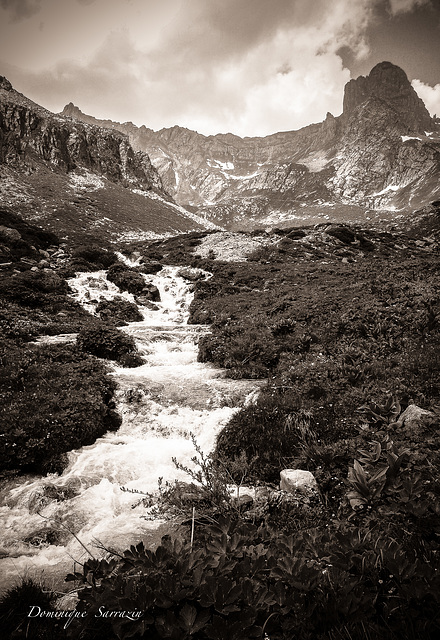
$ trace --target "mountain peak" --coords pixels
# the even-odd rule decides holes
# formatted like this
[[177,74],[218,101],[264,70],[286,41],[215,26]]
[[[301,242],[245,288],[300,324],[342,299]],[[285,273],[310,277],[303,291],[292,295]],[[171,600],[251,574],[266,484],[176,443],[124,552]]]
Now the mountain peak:
[[350,116],[357,107],[371,99],[379,99],[386,103],[398,113],[403,124],[405,124],[408,130],[415,131],[429,130],[432,124],[432,119],[424,104],[411,85],[405,72],[399,67],[387,61],[378,64],[373,68],[368,76],[350,80],[345,87],[343,109],[344,116]]
[[77,106],[72,103],[74,102],[69,102],[64,108],[60,115],[64,116],[73,117],[77,116],[78,115],[82,115],[81,111]]

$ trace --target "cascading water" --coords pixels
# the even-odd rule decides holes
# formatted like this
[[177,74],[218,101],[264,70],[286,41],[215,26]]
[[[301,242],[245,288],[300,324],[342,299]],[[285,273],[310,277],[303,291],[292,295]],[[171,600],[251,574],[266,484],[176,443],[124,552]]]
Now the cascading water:
[[[197,340],[207,327],[186,324],[192,295],[191,285],[178,275],[178,267],[165,267],[157,274],[145,278],[159,288],[161,299],[156,310],[140,307],[144,319],[122,329],[134,337],[146,363],[141,367],[129,369],[113,366],[113,373],[118,382],[117,401],[124,422],[116,433],[108,433],[93,444],[69,453],[69,465],[62,474],[10,481],[1,493],[0,520],[3,533],[0,564],[0,588],[4,589],[27,575],[57,582],[88,556],[85,546],[97,557],[104,553],[100,547],[122,550],[142,539],[149,546],[158,541],[158,523],[142,519],[142,508],[131,509],[137,498],[120,487],[151,492],[156,490],[159,476],[165,480],[188,479],[173,465],[172,456],[188,466],[195,452],[189,435],[193,432],[203,452],[212,449],[216,435],[245,397],[257,388],[255,381],[232,381],[225,379],[223,371],[197,362]],[[117,287],[105,279],[105,271],[79,275],[70,281],[78,300],[92,312],[100,299],[122,294]],[[122,295],[133,302],[131,294]]]

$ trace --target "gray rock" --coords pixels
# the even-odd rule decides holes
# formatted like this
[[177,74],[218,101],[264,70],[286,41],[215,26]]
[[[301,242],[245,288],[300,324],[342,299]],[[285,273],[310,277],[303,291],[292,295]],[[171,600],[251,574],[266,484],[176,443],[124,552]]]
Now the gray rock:
[[397,425],[414,431],[421,430],[427,427],[433,426],[439,422],[439,416],[430,411],[425,410],[411,403],[404,412],[400,416],[397,422]]
[[106,282],[97,278],[91,277],[87,278],[87,283],[94,288],[100,290],[108,290],[108,286]]
[[15,229],[0,225],[0,236],[9,240],[20,240],[21,238],[21,234]]
[[184,267],[177,272],[177,275],[191,282],[197,281],[198,280],[203,279],[207,276],[203,270],[196,268]]
[[146,296],[140,295],[142,296],[136,296],[136,303],[147,308],[151,310],[157,311],[159,308],[158,306],[151,302],[151,300]]

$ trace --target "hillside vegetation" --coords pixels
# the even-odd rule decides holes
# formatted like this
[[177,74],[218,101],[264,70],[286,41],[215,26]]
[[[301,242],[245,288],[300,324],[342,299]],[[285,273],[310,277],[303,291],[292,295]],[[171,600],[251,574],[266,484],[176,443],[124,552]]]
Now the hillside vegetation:
[[[190,322],[210,324],[211,333],[199,339],[199,360],[225,368],[230,378],[266,379],[259,397],[239,410],[219,434],[213,454],[203,456],[196,442],[195,471],[175,464],[188,473],[188,483],[161,486],[160,497],[142,496],[138,505],[155,506],[159,515],[179,519],[178,533],[164,538],[156,550],[146,549],[142,542],[120,554],[85,561],[82,570],[66,577],[79,593],[76,611],[87,614],[64,629],[63,621],[49,620],[53,637],[87,640],[126,638],[217,640],[292,640],[435,640],[440,632],[440,487],[439,384],[440,306],[438,294],[439,261],[434,227],[417,235],[329,225],[315,228],[277,230],[258,236],[260,244],[245,260],[216,260],[215,248],[200,257],[202,243],[213,245],[215,236],[198,233],[123,247],[127,254],[138,250],[146,270],[149,264],[174,264],[205,268],[213,274],[209,280],[192,279],[195,292]],[[98,394],[111,415],[111,391],[95,361],[73,346],[44,351],[24,343],[24,332],[9,334],[7,346],[13,356],[14,388],[3,392],[18,405],[38,393],[46,417],[55,411],[62,424],[64,389],[57,389],[55,410],[45,399],[47,382],[61,377],[68,358],[71,375],[94,381],[87,392]],[[280,471],[285,468],[309,470],[316,478],[317,492],[289,495],[278,489]],[[114,261],[96,251],[81,249],[59,269],[58,302],[66,305],[64,273],[69,273],[76,261]],[[3,293],[6,312],[24,314],[26,331],[35,330],[32,300],[22,294],[25,286],[14,299]],[[81,327],[79,346],[98,348],[107,334],[96,319],[84,322],[77,311],[76,321]],[[228,491],[231,483],[245,494],[245,485],[250,485],[253,499],[238,500]],[[137,612],[129,618],[97,616],[103,610]],[[86,396],[77,377],[71,384],[103,416],[96,399]],[[73,393],[69,412],[90,412]],[[39,426],[35,421],[13,436],[23,440]],[[11,610],[16,593],[6,595],[3,606]],[[46,629],[34,622],[35,637],[43,637]],[[54,300],[40,296],[38,312]],[[43,431],[30,439],[37,452]],[[9,466],[20,466],[9,452]],[[137,282],[134,272],[123,279]],[[120,277],[122,267],[110,267]]]

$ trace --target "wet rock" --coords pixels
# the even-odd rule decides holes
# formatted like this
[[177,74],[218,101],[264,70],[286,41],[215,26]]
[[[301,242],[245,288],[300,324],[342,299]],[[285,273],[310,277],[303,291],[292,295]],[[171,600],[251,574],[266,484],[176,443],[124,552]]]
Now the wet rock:
[[73,484],[69,485],[60,486],[52,484],[41,485],[31,496],[29,500],[28,506],[30,513],[35,513],[49,504],[53,502],[61,502],[75,497],[78,493],[78,487]]
[[158,289],[155,285],[150,284],[146,284],[141,292],[140,296],[145,299],[154,302],[160,301],[160,293]]
[[51,545],[55,545],[59,542],[60,532],[54,529],[50,528],[46,528],[38,530],[26,538],[25,537],[24,542],[36,547]]
[[293,494],[300,493],[306,495],[314,495],[318,492],[318,488],[316,480],[312,473],[306,470],[294,469],[285,469],[280,472],[280,490]]
[[164,266],[160,263],[153,261],[146,260],[142,259],[140,264],[139,269],[142,273],[147,274],[155,274],[159,272],[163,267]]
[[101,290],[108,290],[108,286],[106,282],[97,278],[91,277],[90,276],[87,280],[88,285],[96,289]]
[[152,303],[150,299],[146,297],[141,295],[136,297],[136,301],[138,304],[143,306],[150,310],[156,311],[159,310],[159,307],[153,303]]
[[202,279],[205,279],[206,275],[204,271],[200,269],[196,268],[191,268],[183,268],[178,271],[177,275],[191,282],[195,282]]

